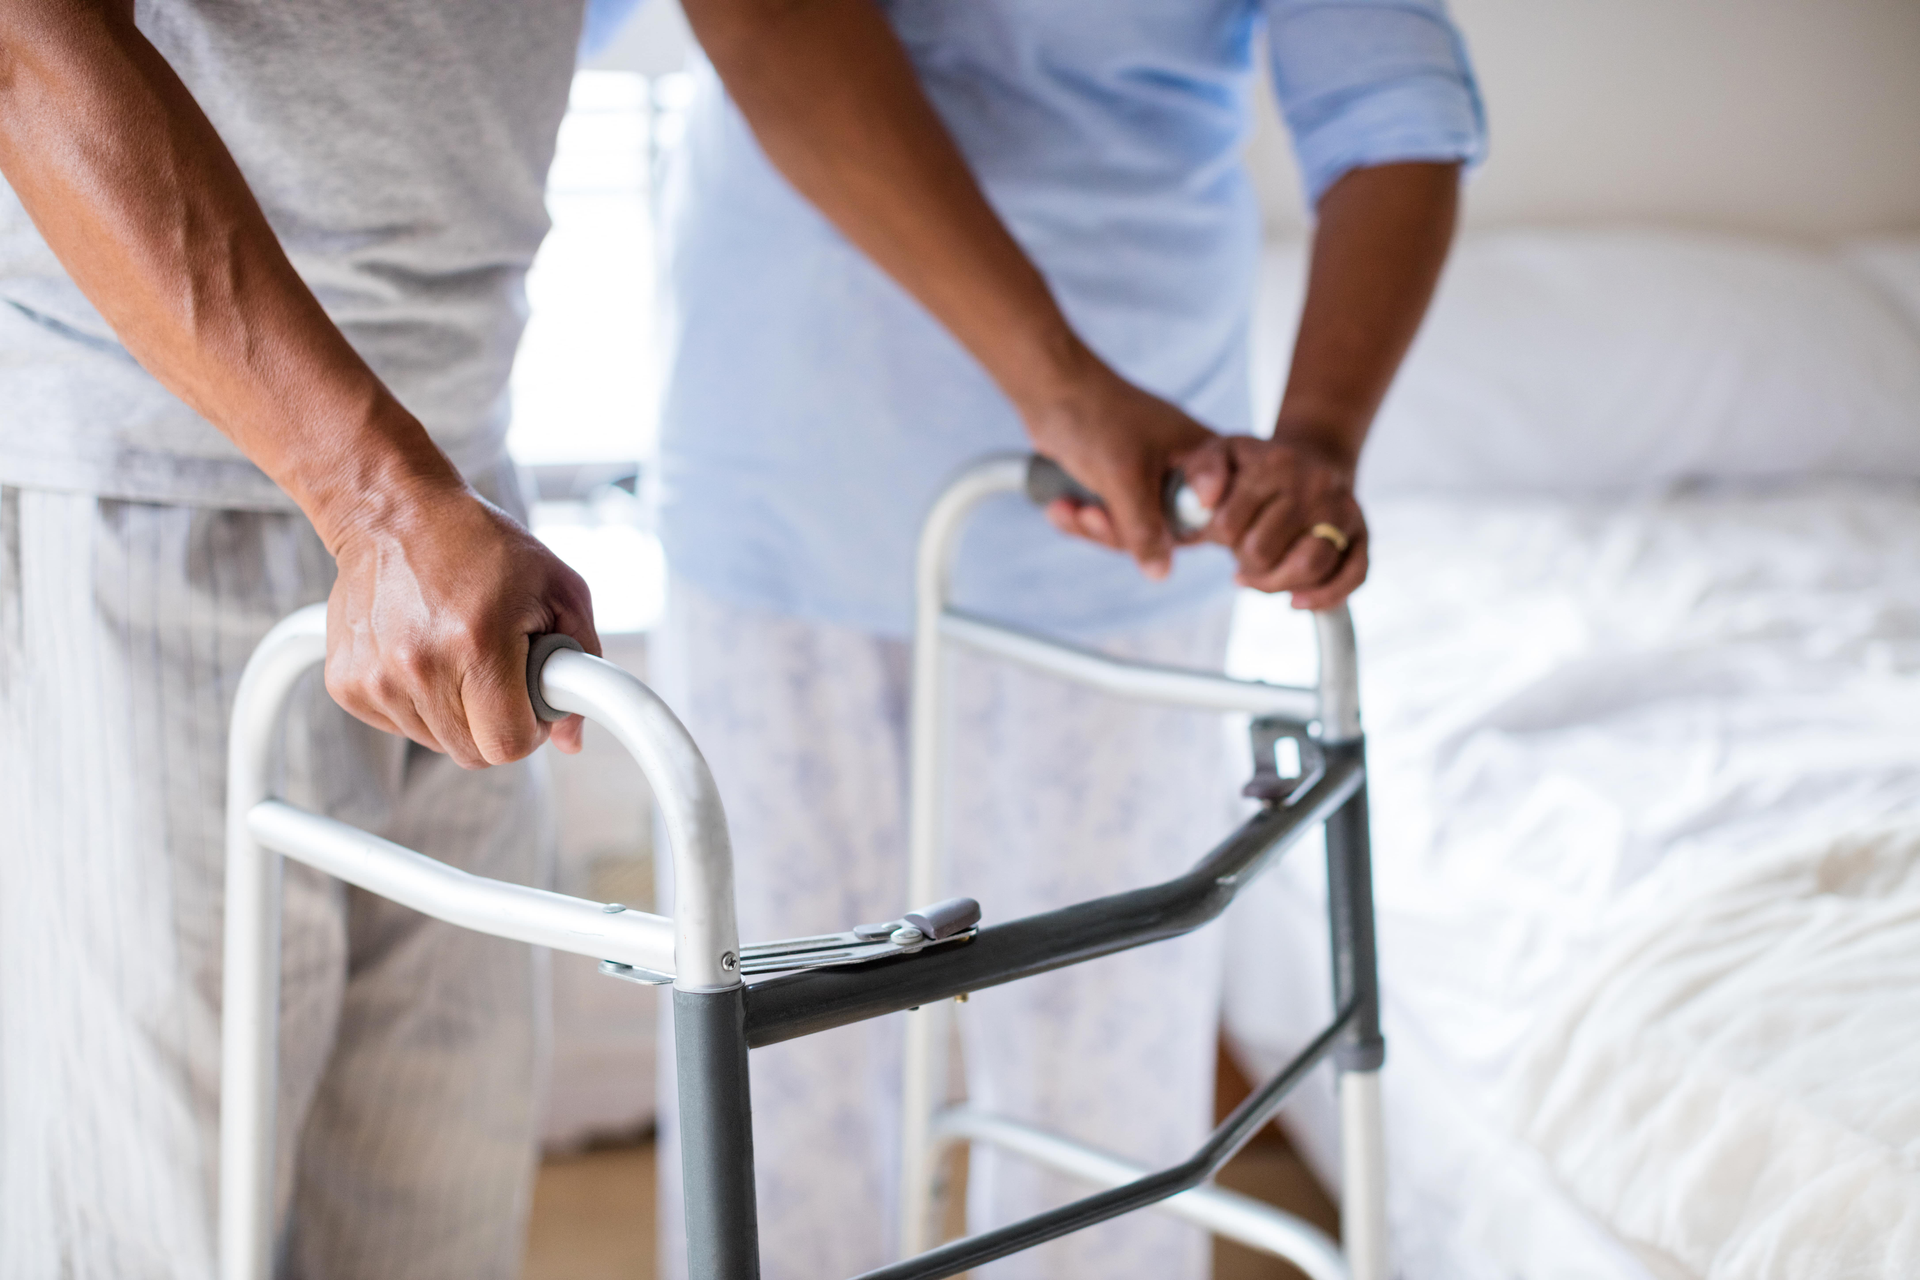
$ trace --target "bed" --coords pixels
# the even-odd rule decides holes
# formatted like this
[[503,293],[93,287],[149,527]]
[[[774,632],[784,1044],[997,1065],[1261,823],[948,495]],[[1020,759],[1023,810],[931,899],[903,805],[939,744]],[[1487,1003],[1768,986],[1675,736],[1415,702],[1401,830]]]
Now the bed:
[[[1534,230],[1473,234],[1460,248],[1431,320],[1379,424],[1361,480],[1374,535],[1375,576],[1354,602],[1371,761],[1395,1236],[1407,1280],[1526,1276],[1604,1280],[1920,1276],[1920,499],[1920,237],[1818,247],[1695,232]],[[1321,868],[1304,848],[1258,886],[1231,925],[1228,1042],[1251,1073],[1280,1063],[1327,1014]],[[1239,672],[1297,679],[1306,636],[1278,602],[1248,598],[1235,637]],[[1330,1081],[1316,1079],[1286,1114],[1297,1144],[1332,1186],[1337,1157]],[[1297,249],[1272,254],[1262,305],[1275,351],[1301,285]]]

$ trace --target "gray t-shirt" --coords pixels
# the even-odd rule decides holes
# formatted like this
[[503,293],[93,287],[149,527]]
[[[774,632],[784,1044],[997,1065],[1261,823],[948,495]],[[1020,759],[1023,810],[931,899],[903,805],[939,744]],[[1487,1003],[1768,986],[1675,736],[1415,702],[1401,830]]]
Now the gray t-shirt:
[[[524,276],[549,223],[542,196],[557,127],[565,108],[581,21],[579,0],[139,0],[137,23],[186,83],[235,157],[294,265],[350,341],[465,472],[485,473],[501,459],[508,414],[506,383],[525,317]],[[232,444],[137,365],[61,268],[8,186],[0,185],[0,483],[91,492],[140,500],[280,509],[291,503]]]

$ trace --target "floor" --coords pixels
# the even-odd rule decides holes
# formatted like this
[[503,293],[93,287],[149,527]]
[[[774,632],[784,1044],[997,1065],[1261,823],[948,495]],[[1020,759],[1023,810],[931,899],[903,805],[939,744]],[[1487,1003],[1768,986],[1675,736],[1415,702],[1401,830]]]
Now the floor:
[[523,1280],[652,1280],[656,1272],[654,1247],[655,1209],[654,1146],[650,1143],[601,1149],[546,1162],[537,1181]]
[[[654,1276],[654,1148],[648,1142],[600,1149],[547,1162],[539,1178],[523,1280],[651,1280]],[[1337,1235],[1337,1211],[1280,1132],[1271,1126],[1221,1172],[1219,1184],[1283,1207]],[[1297,1280],[1301,1273],[1284,1262],[1224,1241],[1216,1244],[1214,1280]],[[1248,1093],[1248,1087],[1223,1054],[1217,1093],[1222,1115]]]

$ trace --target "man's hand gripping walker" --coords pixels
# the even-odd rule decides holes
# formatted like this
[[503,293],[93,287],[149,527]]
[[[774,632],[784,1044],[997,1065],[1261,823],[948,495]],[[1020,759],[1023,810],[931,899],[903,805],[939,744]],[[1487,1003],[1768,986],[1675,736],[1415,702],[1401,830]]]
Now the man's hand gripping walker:
[[[1110,658],[949,608],[951,560],[965,519],[983,499],[1019,490],[1044,503],[1071,484],[1046,460],[1011,455],[976,464],[942,494],[924,525],[918,554],[910,781],[910,901],[929,901],[938,890],[940,809],[947,750],[944,652],[953,643],[1137,700],[1251,714],[1258,813],[1175,880],[981,928],[976,905],[958,898],[842,933],[741,948],[736,932],[730,844],[720,800],[700,751],[670,709],[636,677],[547,636],[529,654],[529,697],[545,718],[578,712],[604,724],[637,760],[654,793],[675,865],[672,918],[478,877],[273,797],[268,768],[285,701],[301,677],[324,658],[324,606],[305,608],[274,627],[250,660],[237,694],[230,739],[219,1215],[222,1280],[266,1280],[272,1269],[281,855],[461,927],[598,958],[611,976],[673,986],[689,1261],[695,1280],[751,1280],[759,1274],[747,1050],[891,1012],[914,1010],[907,1023],[902,1235],[907,1257],[858,1280],[936,1280],[1138,1208],[1154,1205],[1293,1262],[1316,1280],[1387,1280],[1379,1074],[1381,1059],[1363,758],[1352,627],[1344,607],[1316,615],[1320,657],[1318,688],[1292,688]],[[1307,829],[1325,823],[1335,1019],[1295,1060],[1246,1100],[1186,1162],[1155,1173],[1053,1134],[964,1106],[936,1110],[948,998],[1184,933],[1220,915],[1238,890]],[[1330,1053],[1340,1069],[1345,1253],[1314,1226],[1207,1182],[1269,1120],[1299,1078]],[[927,1249],[936,1150],[953,1141],[990,1142],[1106,1189],[1021,1222]],[[1297,743],[1300,770],[1283,774],[1275,746],[1285,738]]]

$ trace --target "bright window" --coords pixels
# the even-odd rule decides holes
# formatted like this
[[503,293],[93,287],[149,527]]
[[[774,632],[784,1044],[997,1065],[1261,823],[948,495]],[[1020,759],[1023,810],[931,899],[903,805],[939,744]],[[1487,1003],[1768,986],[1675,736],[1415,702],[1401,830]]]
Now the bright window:
[[512,375],[513,421],[508,447],[537,483],[534,531],[588,580],[602,631],[646,631],[656,622],[664,600],[665,561],[637,492],[639,474],[653,453],[660,386],[654,194],[663,155],[677,137],[685,77],[620,70],[582,70],[575,79],[549,179],[547,202],[553,225],[528,277],[529,321]]

